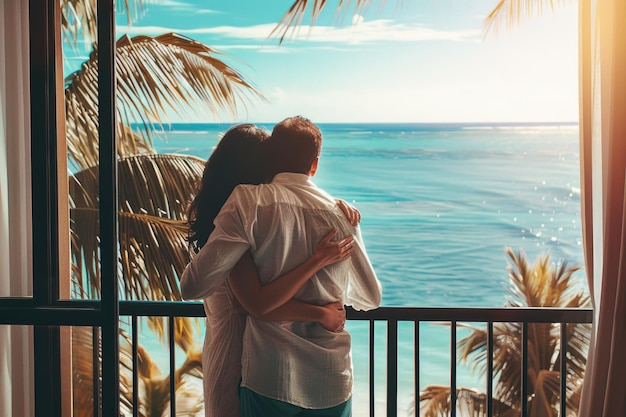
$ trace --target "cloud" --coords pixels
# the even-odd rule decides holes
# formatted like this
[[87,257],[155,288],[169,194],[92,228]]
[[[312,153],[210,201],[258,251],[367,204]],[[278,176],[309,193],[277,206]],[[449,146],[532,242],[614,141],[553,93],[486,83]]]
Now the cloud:
[[474,40],[480,38],[480,30],[452,31],[438,30],[417,24],[401,24],[388,19],[379,19],[366,22],[361,19],[357,19],[357,24],[345,27],[314,27],[304,36],[296,39],[314,42],[344,42],[353,44],[360,43],[385,41],[386,42],[444,41],[459,41]]
[[151,4],[151,7],[159,6],[172,9],[175,12],[183,12],[187,13],[191,11],[195,14],[216,14],[221,12],[216,10],[210,9],[200,9],[195,5],[189,4],[181,1],[173,0],[160,0]]
[[356,14],[355,14],[352,19],[352,24],[355,25],[359,24],[363,22],[364,22],[364,18],[362,15]]
[[268,95],[269,96],[271,100],[282,100],[289,96],[288,95],[284,89],[280,87],[273,87]]
[[264,41],[268,39],[268,36],[275,25],[271,24],[264,24],[245,27],[221,26],[202,28],[177,28],[161,26],[143,26],[135,25],[131,26],[121,25],[117,26],[117,33],[126,33],[130,35],[136,35],[140,34],[153,36],[165,33],[173,32],[184,35],[214,35],[234,39],[245,39],[259,41]]
[[[481,39],[481,32],[477,30],[439,30],[416,24],[403,24],[387,19],[378,19],[367,22],[363,20],[362,16],[355,15],[356,24],[344,27],[321,26],[290,28],[285,43],[291,43],[296,40],[301,42],[314,43],[355,44],[381,42],[456,41],[476,41]],[[245,27],[229,26],[219,26],[204,28],[176,28],[157,26],[118,26],[118,33],[154,35],[173,32],[193,37],[199,35],[210,35],[235,40],[245,40],[259,42],[267,42],[269,35],[275,27],[275,24],[262,24]]]

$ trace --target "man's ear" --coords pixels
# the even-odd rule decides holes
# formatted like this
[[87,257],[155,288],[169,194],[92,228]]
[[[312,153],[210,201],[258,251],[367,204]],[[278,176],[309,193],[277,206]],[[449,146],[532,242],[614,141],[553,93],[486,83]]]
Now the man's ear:
[[311,177],[314,176],[318,168],[319,158],[320,157],[316,157],[313,161],[308,175]]

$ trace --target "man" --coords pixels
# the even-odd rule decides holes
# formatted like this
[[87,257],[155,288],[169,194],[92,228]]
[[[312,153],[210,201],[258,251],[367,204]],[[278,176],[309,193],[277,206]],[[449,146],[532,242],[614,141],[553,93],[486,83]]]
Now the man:
[[[275,126],[267,144],[277,172],[270,184],[237,186],[215,220],[215,228],[208,241],[187,267],[181,281],[181,291],[184,299],[204,298],[226,279],[232,268],[246,251],[250,251],[257,266],[260,280],[264,284],[288,272],[311,256],[317,243],[333,228],[338,230],[338,239],[354,235],[355,248],[350,258],[321,269],[301,288],[294,298],[307,303],[323,305],[340,300],[360,310],[376,308],[381,301],[381,286],[367,256],[358,227],[353,227],[338,207],[335,199],[309,181],[317,170],[321,148],[322,134],[316,125],[300,116],[286,119]],[[249,315],[244,334],[240,399],[241,416],[351,416],[352,372],[350,335],[346,331],[330,332],[317,323],[309,322],[262,321]]]

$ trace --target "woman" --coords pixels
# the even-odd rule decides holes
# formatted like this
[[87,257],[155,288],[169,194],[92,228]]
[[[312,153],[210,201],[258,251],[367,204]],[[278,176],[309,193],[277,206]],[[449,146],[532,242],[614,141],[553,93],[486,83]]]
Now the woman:
[[[204,302],[206,317],[206,330],[203,353],[205,417],[239,417],[238,389],[241,375],[242,342],[246,313],[265,320],[315,321],[331,331],[341,330],[345,321],[345,314],[342,303],[338,302],[323,306],[310,305],[292,299],[301,286],[321,268],[344,259],[352,253],[353,241],[352,237],[337,241],[333,241],[337,231],[331,231],[318,245],[314,254],[304,263],[265,286],[261,286],[251,254],[246,253],[231,272],[227,282],[218,287]],[[269,133],[250,124],[236,125],[228,130],[218,144],[206,164],[198,191],[188,210],[189,240],[192,249],[196,252],[206,243],[213,228],[213,221],[234,188],[240,184],[259,184],[267,179],[270,168],[264,155],[263,141],[269,137]],[[360,219],[360,214],[344,202],[338,201],[339,206],[355,225]],[[247,313],[236,300],[239,296],[248,308]]]

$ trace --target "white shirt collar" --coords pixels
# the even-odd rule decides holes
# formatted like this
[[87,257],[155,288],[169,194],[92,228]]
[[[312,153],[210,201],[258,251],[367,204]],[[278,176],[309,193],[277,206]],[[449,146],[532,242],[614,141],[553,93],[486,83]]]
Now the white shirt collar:
[[309,182],[310,178],[307,174],[288,172],[283,172],[275,175],[271,183],[295,183],[304,184]]

